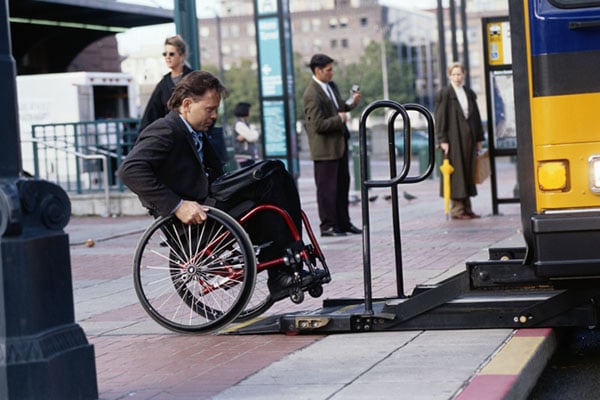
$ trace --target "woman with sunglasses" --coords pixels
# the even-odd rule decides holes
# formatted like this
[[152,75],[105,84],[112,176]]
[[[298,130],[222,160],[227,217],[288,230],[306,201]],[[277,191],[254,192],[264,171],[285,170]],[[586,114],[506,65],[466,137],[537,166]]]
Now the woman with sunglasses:
[[167,103],[175,87],[180,80],[192,70],[186,63],[187,45],[180,35],[169,37],[165,40],[163,56],[167,66],[171,71],[163,76],[161,80],[155,88],[148,102],[142,118],[139,130],[141,132],[144,128],[157,119],[165,116],[169,111],[167,107]]

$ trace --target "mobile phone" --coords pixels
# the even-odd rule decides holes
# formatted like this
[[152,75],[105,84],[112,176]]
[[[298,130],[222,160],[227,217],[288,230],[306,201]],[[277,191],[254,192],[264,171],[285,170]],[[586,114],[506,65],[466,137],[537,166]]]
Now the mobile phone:
[[351,90],[354,94],[354,92],[358,92],[360,90],[360,86],[356,84],[352,86]]

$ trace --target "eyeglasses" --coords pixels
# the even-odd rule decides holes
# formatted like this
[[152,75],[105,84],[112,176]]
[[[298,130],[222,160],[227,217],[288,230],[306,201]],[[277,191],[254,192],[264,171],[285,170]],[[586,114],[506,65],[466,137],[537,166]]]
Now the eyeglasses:
[[173,52],[163,52],[162,55],[163,57],[170,56],[168,57],[173,57],[177,55],[177,53]]

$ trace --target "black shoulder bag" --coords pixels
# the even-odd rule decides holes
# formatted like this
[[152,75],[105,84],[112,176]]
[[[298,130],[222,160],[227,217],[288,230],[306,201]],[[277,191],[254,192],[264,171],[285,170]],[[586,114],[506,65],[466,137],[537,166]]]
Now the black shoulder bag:
[[267,178],[277,171],[285,170],[285,166],[281,160],[263,160],[250,165],[225,174],[219,177],[211,183],[209,196],[220,202],[228,202],[235,198],[241,200],[248,200],[254,198],[254,190],[259,182]]

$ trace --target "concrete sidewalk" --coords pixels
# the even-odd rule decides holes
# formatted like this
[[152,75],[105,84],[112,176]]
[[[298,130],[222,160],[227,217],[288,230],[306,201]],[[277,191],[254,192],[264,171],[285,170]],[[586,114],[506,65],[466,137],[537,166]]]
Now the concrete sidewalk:
[[[95,348],[100,399],[284,399],[482,399],[525,398],[554,349],[555,341],[552,330],[540,329],[514,331],[510,329],[390,332],[352,334],[287,336],[282,334],[237,336],[221,335],[182,335],[167,331],[152,321],[141,308],[135,295],[131,274],[133,253],[143,230],[152,221],[147,217],[94,218],[75,217],[66,228],[70,236],[76,317]],[[466,260],[488,260],[487,249],[494,246],[521,246],[519,206],[510,204],[501,206],[501,216],[491,216],[490,180],[479,186],[480,194],[474,200],[474,208],[484,218],[467,221],[446,221],[443,211],[443,201],[438,197],[439,184],[437,179],[399,188],[405,295],[419,283],[434,283],[464,270]],[[268,314],[318,309],[324,298],[363,298],[362,261],[362,241],[359,235],[339,238],[320,238],[319,242],[325,254],[333,279],[320,300],[307,297],[304,303],[296,305],[287,300],[275,304]],[[372,283],[374,297],[397,296],[390,203],[386,198],[387,190],[372,191],[378,198],[370,203]],[[318,231],[318,220],[310,162],[302,161],[299,186],[303,207],[314,229]],[[501,196],[510,197],[515,179],[514,165],[507,163],[499,166]],[[387,164],[373,162],[372,176],[386,177]],[[360,205],[350,209],[354,225],[361,225]],[[401,197],[404,190],[417,197],[410,201]],[[92,247],[84,245],[89,238],[96,244]]]

